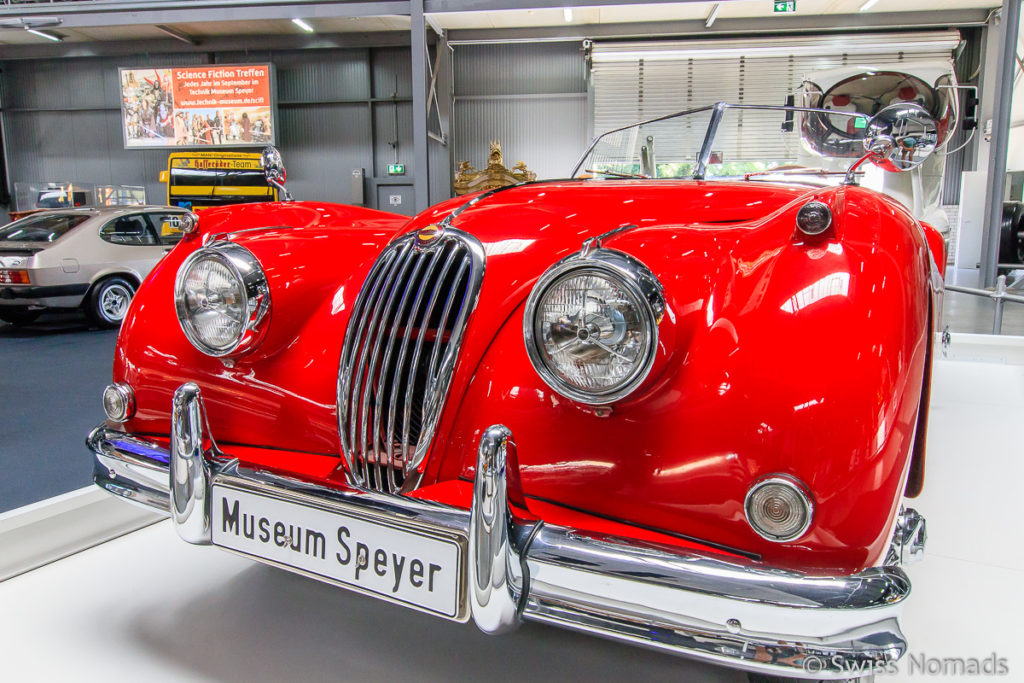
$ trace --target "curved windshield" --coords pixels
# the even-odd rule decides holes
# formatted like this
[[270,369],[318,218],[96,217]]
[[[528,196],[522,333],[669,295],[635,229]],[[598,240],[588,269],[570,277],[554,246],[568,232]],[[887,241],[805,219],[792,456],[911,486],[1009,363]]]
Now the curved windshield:
[[56,214],[46,213],[32,215],[4,226],[0,230],[0,242],[53,242],[91,217],[87,214]]
[[[596,139],[575,170],[574,177],[608,178],[686,178],[741,177],[769,172],[806,172],[807,168],[821,166],[820,161],[809,158],[818,152],[809,148],[802,139],[807,131],[814,130],[826,152],[830,144],[836,148],[862,144],[869,117],[861,113],[825,111],[811,108],[751,105],[719,104],[645,121],[608,132]],[[843,118],[843,126],[834,126],[830,117]],[[821,168],[822,173],[833,172]]]

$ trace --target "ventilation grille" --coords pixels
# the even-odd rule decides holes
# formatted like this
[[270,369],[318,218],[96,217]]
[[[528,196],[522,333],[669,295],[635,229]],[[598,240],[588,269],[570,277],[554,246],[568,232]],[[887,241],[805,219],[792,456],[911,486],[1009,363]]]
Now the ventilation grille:
[[359,486],[394,494],[415,484],[415,473],[428,449],[444,404],[469,314],[475,305],[483,274],[484,258],[481,244],[467,234],[449,228],[423,245],[414,233],[399,238],[381,253],[362,286],[346,331],[339,372],[338,389],[339,429],[343,453],[352,481]]

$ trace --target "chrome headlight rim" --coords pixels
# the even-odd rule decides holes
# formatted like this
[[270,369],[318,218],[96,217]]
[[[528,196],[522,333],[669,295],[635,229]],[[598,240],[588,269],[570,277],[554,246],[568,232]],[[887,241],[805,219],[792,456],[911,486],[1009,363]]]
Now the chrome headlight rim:
[[[795,477],[784,474],[771,474],[758,479],[749,489],[744,500],[744,516],[750,528],[762,538],[775,543],[789,543],[801,539],[808,531],[813,521],[815,508],[807,488],[800,480]],[[759,527],[752,518],[751,507],[753,496],[764,487],[770,485],[778,485],[783,486],[796,493],[804,507],[805,515],[804,523],[796,531],[784,536],[769,533]]]
[[[604,248],[598,248],[573,254],[552,266],[536,283],[527,301],[524,313],[523,328],[525,344],[531,365],[548,386],[562,396],[587,405],[601,406],[621,401],[633,393],[648,377],[656,360],[658,344],[658,329],[666,311],[662,285],[650,269],[637,259],[623,252]],[[643,359],[628,381],[613,388],[596,392],[586,392],[568,383],[551,370],[545,359],[536,327],[537,308],[549,289],[567,275],[582,275],[588,272],[610,279],[627,291],[640,303],[647,341]]]
[[[260,262],[248,249],[232,242],[222,241],[202,247],[188,256],[179,267],[176,277],[174,295],[176,313],[181,329],[191,344],[204,354],[218,358],[241,355],[254,349],[265,335],[267,327],[265,322],[269,315],[271,301],[268,280]],[[240,284],[245,300],[244,307],[246,319],[239,333],[229,346],[221,348],[206,343],[199,334],[187,313],[184,288],[186,275],[197,262],[206,259],[215,260],[227,268]]]

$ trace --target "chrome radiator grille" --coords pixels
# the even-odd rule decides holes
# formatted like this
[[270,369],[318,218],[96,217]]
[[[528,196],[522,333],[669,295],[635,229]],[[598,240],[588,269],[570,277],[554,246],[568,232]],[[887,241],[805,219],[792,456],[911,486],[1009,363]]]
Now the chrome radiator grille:
[[428,449],[443,407],[469,315],[476,304],[484,269],[484,252],[479,242],[470,235],[448,228],[438,233],[426,232],[406,235],[393,242],[379,256],[363,284],[349,320],[342,351],[338,383],[339,434],[346,464],[354,484],[386,492],[398,492],[416,485],[415,469],[420,465]]

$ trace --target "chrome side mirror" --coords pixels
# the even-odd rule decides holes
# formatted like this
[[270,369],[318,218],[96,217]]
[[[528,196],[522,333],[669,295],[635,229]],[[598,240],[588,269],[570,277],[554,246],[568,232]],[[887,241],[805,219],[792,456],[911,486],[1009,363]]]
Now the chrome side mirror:
[[907,171],[919,166],[934,152],[940,141],[937,121],[925,109],[916,103],[904,102],[889,105],[877,113],[867,124],[867,133],[863,141],[864,148],[870,161],[881,168],[895,172]]
[[266,146],[263,151],[260,160],[260,164],[268,184],[277,189],[281,194],[281,201],[292,201],[293,199],[290,192],[286,189],[284,184],[286,180],[286,170],[284,166],[282,157],[278,149],[272,146]]

